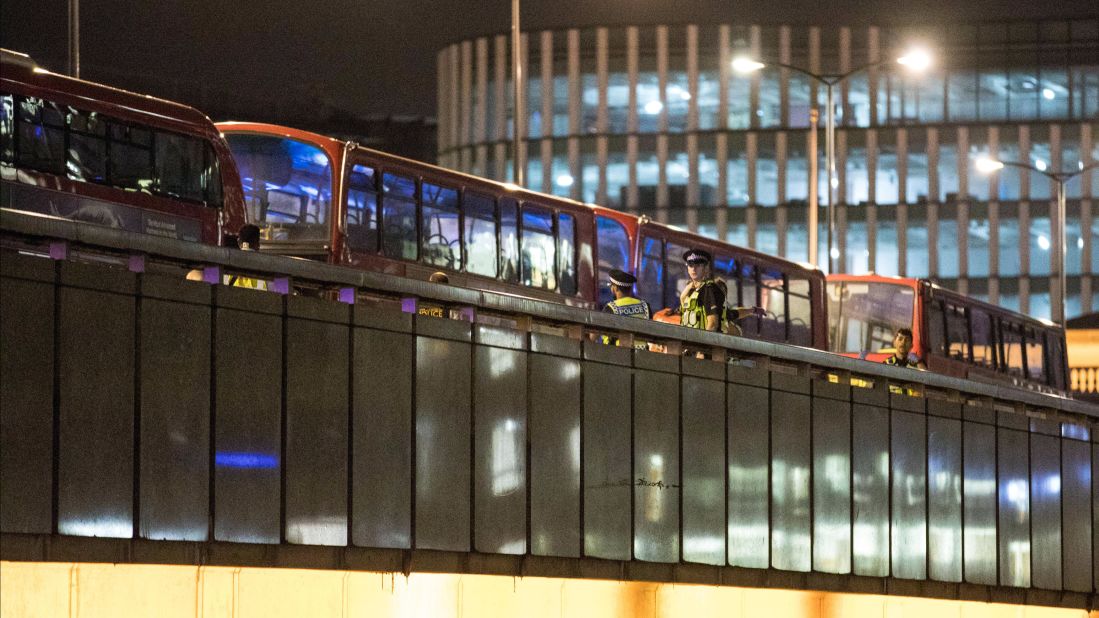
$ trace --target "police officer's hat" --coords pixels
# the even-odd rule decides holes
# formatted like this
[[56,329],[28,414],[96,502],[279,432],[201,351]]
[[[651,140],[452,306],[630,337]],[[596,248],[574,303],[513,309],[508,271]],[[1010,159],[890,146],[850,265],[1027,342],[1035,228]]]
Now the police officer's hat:
[[609,278],[611,283],[618,286],[628,288],[632,286],[636,283],[636,277],[624,271],[616,269],[612,269],[609,273]]
[[683,254],[683,258],[686,263],[708,263],[712,262],[712,255],[707,251],[703,249],[692,248],[688,250]]

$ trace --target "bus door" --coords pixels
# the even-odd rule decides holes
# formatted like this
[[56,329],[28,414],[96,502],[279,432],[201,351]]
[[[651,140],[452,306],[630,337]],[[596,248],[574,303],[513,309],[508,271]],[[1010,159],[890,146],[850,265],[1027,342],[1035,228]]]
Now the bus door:
[[378,225],[378,202],[379,194],[377,168],[365,161],[354,160],[349,163],[349,169],[345,171],[346,199],[343,246],[345,254],[349,256],[349,262],[354,265],[359,264],[362,255],[373,255],[377,253],[379,240]]

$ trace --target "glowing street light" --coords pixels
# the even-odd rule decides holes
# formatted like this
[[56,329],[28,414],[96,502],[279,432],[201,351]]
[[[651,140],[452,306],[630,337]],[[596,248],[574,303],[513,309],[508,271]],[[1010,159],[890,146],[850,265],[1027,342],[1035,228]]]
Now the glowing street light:
[[[837,272],[836,263],[839,253],[834,247],[835,225],[835,211],[834,207],[838,186],[836,171],[835,144],[835,117],[834,88],[855,74],[894,62],[912,72],[921,72],[927,69],[933,62],[932,56],[923,48],[913,48],[903,55],[892,60],[883,60],[866,64],[841,74],[817,74],[799,67],[783,63],[765,63],[741,55],[732,61],[732,69],[738,73],[749,74],[769,66],[787,69],[802,74],[825,86],[827,95],[826,124],[826,143],[828,182],[828,211],[827,242],[830,273]],[[808,224],[811,230],[815,230],[817,225],[817,210],[815,204],[810,204]],[[810,242],[809,252],[811,264],[818,265],[816,242]]]
[[926,50],[918,48],[914,48],[905,55],[897,58],[896,62],[901,65],[913,71],[923,71],[930,67],[932,63],[932,58]]
[[[1054,247],[1051,268],[1056,276],[1057,290],[1051,290],[1051,298],[1054,302],[1052,309],[1052,316],[1056,322],[1064,326],[1065,322],[1065,302],[1067,289],[1065,259],[1067,245],[1066,238],[1066,194],[1065,185],[1071,179],[1099,166],[1099,161],[1086,165],[1081,161],[1076,170],[1068,172],[1054,172],[1048,171],[1046,162],[1040,160],[1034,165],[1018,162],[1000,160],[987,157],[981,157],[975,161],[975,166],[978,171],[985,174],[995,173],[1007,166],[1015,167],[1044,175],[1056,183],[1057,215],[1058,220],[1054,238],[1058,243]],[[1048,250],[1050,246],[1049,240],[1039,237],[1040,249]]]
[[766,65],[764,64],[746,57],[737,57],[732,62],[732,68],[739,73],[750,73],[765,67]]
[[975,166],[978,171],[985,174],[989,174],[1000,170],[1004,168],[1005,164],[998,160],[985,157],[975,160]]

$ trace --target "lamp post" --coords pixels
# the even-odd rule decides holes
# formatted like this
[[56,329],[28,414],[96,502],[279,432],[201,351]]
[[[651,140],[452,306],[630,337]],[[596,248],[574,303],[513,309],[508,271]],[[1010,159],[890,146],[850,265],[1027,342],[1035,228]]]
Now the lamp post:
[[1057,216],[1058,220],[1053,250],[1054,258],[1052,268],[1056,276],[1057,288],[1056,293],[1051,289],[1051,299],[1054,303],[1051,312],[1055,322],[1065,326],[1065,310],[1067,287],[1065,259],[1067,250],[1066,235],[1066,185],[1071,179],[1099,166],[1099,161],[1085,166],[1081,163],[1079,169],[1069,172],[1052,172],[1029,164],[1011,161],[1005,161],[989,158],[981,158],[976,160],[975,164],[978,171],[985,174],[992,174],[1007,166],[1014,167],[1042,174],[1056,183]]
[[80,74],[79,45],[79,0],[69,0],[68,5],[69,12],[68,29],[69,65],[69,72],[72,77],[79,78]]
[[521,55],[520,4],[520,0],[511,0],[511,39],[514,95],[513,126],[513,175],[514,183],[520,187],[525,186],[525,161],[521,161],[521,144],[525,131],[525,102],[523,94],[523,83]]
[[[834,261],[839,257],[833,250],[835,231],[835,204],[838,185],[836,174],[835,145],[835,115],[834,88],[855,74],[893,62],[889,60],[882,60],[866,64],[840,74],[818,74],[793,65],[782,63],[763,63],[748,58],[740,57],[733,60],[732,66],[735,71],[746,74],[757,71],[768,66],[783,68],[799,73],[825,86],[826,90],[826,145],[828,188],[828,212],[827,241],[829,273],[837,272]],[[931,64],[931,58],[924,50],[913,50],[895,60],[896,63],[914,71],[922,71]],[[816,221],[816,213],[810,213],[809,225],[814,225]]]

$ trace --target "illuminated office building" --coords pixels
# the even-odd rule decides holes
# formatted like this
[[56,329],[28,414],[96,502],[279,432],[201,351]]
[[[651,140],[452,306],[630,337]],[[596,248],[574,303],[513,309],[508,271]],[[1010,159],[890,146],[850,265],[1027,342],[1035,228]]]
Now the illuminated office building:
[[[527,132],[523,151],[529,188],[632,211],[791,259],[807,260],[808,138],[811,107],[824,102],[824,88],[796,71],[770,67],[746,76],[732,71],[731,60],[741,55],[801,67],[818,74],[838,74],[899,55],[912,43],[922,43],[935,57],[933,68],[917,76],[890,62],[853,75],[837,88],[837,248],[842,271],[930,277],[947,286],[1035,316],[1050,317],[1050,253],[1056,228],[1055,185],[1042,175],[1009,168],[989,177],[976,171],[974,160],[984,155],[1056,170],[1076,170],[1099,159],[1099,18],[1051,21],[987,22],[920,28],[706,24],[584,28],[531,32],[523,37]],[[442,165],[497,179],[511,178],[511,78],[509,38],[504,34],[457,42],[438,52],[438,158]],[[1067,227],[1068,317],[1099,310],[1099,211],[1099,169],[1069,181]],[[826,189],[823,110],[819,135],[820,255],[824,263]]]

